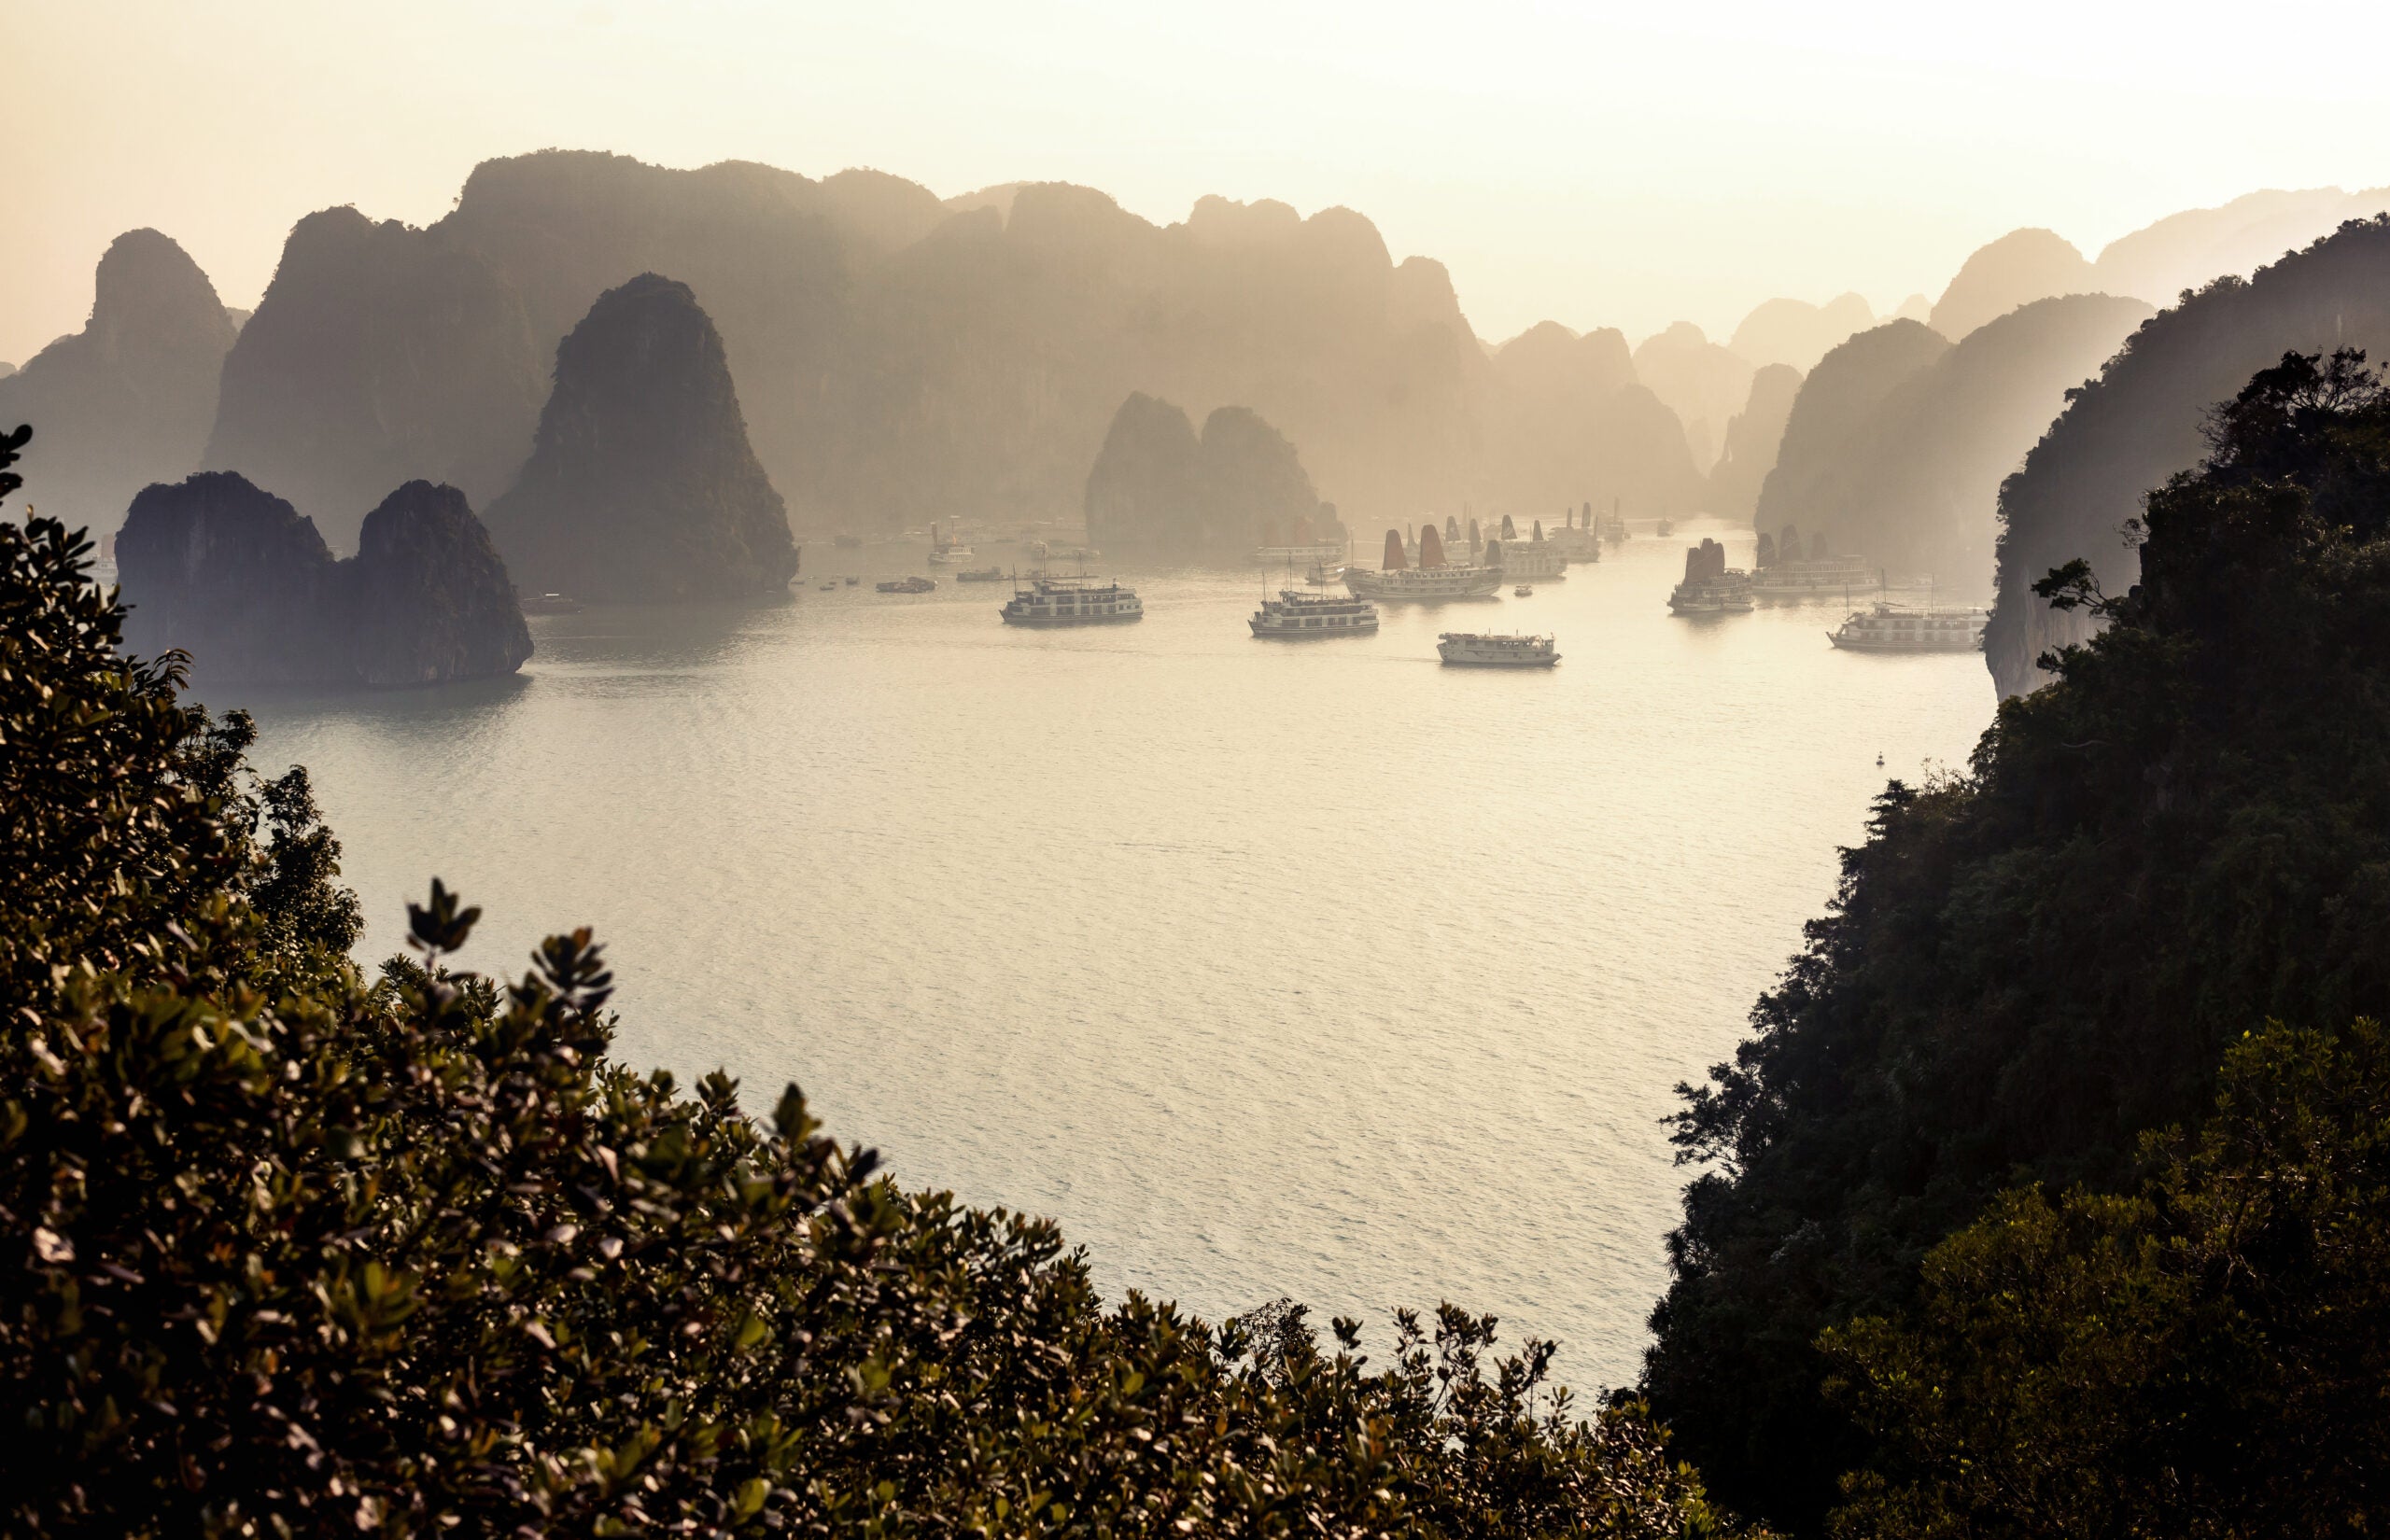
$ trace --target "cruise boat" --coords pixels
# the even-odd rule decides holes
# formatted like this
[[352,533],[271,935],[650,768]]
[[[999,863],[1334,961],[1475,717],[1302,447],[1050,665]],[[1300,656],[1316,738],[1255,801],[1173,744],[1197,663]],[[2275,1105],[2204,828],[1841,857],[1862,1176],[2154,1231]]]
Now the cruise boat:
[[1299,565],[1341,563],[1345,557],[1345,543],[1339,540],[1298,545],[1267,545],[1255,548],[1250,559],[1257,564],[1276,567]]
[[970,546],[958,539],[942,536],[938,525],[934,522],[931,527],[932,546],[928,560],[932,566],[959,566],[974,558],[975,553]]
[[1706,537],[1698,546],[1688,547],[1684,578],[1671,592],[1667,607],[1677,615],[1692,615],[1750,612],[1755,608],[1750,573],[1726,567],[1724,546]]
[[1978,609],[1912,607],[1878,601],[1869,612],[1852,614],[1828,637],[1836,648],[1853,651],[1894,652],[1960,652],[1980,651],[1988,614]]
[[1500,539],[1488,542],[1485,560],[1487,565],[1499,570],[1506,581],[1556,580],[1565,576],[1565,560],[1556,546],[1540,537],[1539,525],[1537,539],[1524,540],[1513,538]]
[[1601,560],[1602,543],[1600,535],[1595,526],[1589,501],[1584,506],[1584,523],[1579,525],[1575,509],[1564,510],[1568,522],[1561,527],[1549,530],[1546,536],[1563,560],[1574,563],[1594,563]]
[[984,568],[967,570],[953,574],[955,581],[961,582],[1001,581],[1005,576],[1000,566],[991,566]]
[[1248,621],[1254,637],[1299,638],[1372,634],[1380,627],[1376,607],[1366,599],[1321,592],[1309,593],[1290,588],[1264,600]]
[[1006,623],[1032,626],[1058,626],[1125,623],[1142,620],[1143,605],[1136,593],[1115,582],[1102,582],[1084,577],[1054,578],[1038,575],[1024,585],[1017,581],[1014,595],[999,611]]
[[1769,598],[1797,598],[1822,595],[1874,594],[1885,588],[1884,573],[1863,555],[1832,555],[1778,561],[1760,567],[1751,577],[1755,595]]
[[1548,667],[1559,662],[1554,637],[1543,637],[1463,633],[1443,633],[1439,636],[1438,651],[1445,665],[1518,667]]
[[1402,531],[1392,528],[1387,533],[1382,569],[1373,571],[1357,565],[1345,567],[1343,579],[1354,597],[1371,599],[1436,600],[1484,597],[1497,594],[1503,582],[1503,571],[1497,567],[1474,565],[1450,566],[1444,560],[1441,538],[1432,525],[1421,530],[1418,567],[1409,566]]
[[877,592],[883,594],[920,594],[931,592],[936,587],[935,581],[925,577],[916,576],[899,580],[880,581],[876,584]]

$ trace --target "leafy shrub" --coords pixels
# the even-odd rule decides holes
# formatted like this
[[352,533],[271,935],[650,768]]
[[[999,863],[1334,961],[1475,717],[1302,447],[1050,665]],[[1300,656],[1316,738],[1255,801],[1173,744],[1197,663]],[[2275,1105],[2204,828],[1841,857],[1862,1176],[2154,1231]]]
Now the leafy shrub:
[[1837,1375],[1827,1387],[1877,1442],[1870,1466],[1849,1478],[1834,1531],[1850,1536],[2349,1536],[2376,1533],[2390,1484],[2381,1455],[2390,1439],[2390,1034],[2363,1020],[2341,1035],[2269,1026],[2227,1053],[2216,1109],[2199,1136],[2154,1135],[2145,1147],[2151,1174],[2135,1197],[2013,1189],[1927,1258],[1920,1305],[1902,1321],[1868,1317],[1825,1335],[1823,1348]]

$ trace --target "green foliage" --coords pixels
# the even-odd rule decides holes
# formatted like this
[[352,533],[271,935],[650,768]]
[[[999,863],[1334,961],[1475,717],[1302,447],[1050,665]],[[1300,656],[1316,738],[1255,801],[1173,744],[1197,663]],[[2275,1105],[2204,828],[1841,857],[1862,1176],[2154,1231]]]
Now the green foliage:
[[2148,497],[2141,586],[2111,598],[2082,567],[2052,574],[2047,594],[2099,607],[2112,623],[2094,642],[2052,657],[2059,682],[2003,706],[1964,778],[1888,789],[1806,949],[1752,1014],[1758,1031],[1690,1098],[1676,1132],[1685,1158],[1717,1163],[1689,1187],[1643,1388],[1725,1501],[1793,1527],[1814,1528],[1835,1498],[1835,1477],[1865,1460],[1867,1436],[1820,1401],[1820,1331],[1910,1303],[1926,1253],[2019,1181],[2115,1193],[2130,1185],[2141,1134],[2170,1124],[2195,1127],[2212,1099],[2222,1054],[2250,1021],[2390,1016],[2390,400],[2355,357],[2292,356],[2214,415],[2210,461]]
[[2390,1487],[2380,1455],[2390,1440],[2390,1033],[2365,1020],[2341,1037],[2272,1026],[2228,1052],[2216,1110],[2197,1139],[2153,1136],[2145,1150],[2152,1172],[2135,1197],[2015,1189],[1928,1256],[1919,1305],[1900,1322],[1870,1317],[1826,1334],[1822,1346],[1837,1375],[1827,1386],[1877,1444],[1869,1468],[1849,1479],[1834,1533],[1853,1536],[2312,1536],[2375,1534]]
[[[230,903],[247,911],[262,929],[236,971],[256,984],[287,971],[334,968],[360,931],[354,897],[332,886],[340,847],[319,822],[303,769],[268,782],[248,770],[243,757],[254,739],[254,723],[236,711],[218,722],[177,699],[185,661],[176,653],[146,664],[119,656],[123,613],[114,597],[85,580],[91,542],[54,521],[0,524],[0,976],[16,1001],[49,982],[53,970],[78,962],[146,974],[162,962],[151,943],[163,927]],[[13,460],[27,433],[0,436],[0,468]]]
[[0,527],[6,552],[0,946],[8,989],[0,1032],[0,1376],[14,1393],[0,1460],[0,1530],[14,1534],[808,1533],[863,1535],[1698,1537],[1727,1529],[1638,1407],[1582,1418],[1549,1381],[1550,1344],[1497,1359],[1493,1323],[1446,1306],[1430,1323],[1400,1316],[1394,1362],[1372,1370],[1343,1320],[1325,1346],[1292,1306],[1213,1326],[1135,1295],[1107,1309],[1053,1225],[902,1191],[822,1132],[793,1086],[760,1121],[719,1073],[683,1094],[667,1073],[636,1074],[610,1059],[609,973],[586,931],[546,940],[525,975],[506,986],[444,966],[479,917],[439,883],[409,917],[418,957],[394,960],[370,988],[339,956],[357,932],[302,774],[259,786],[241,764],[250,729],[176,704],[176,667],[118,658],[119,610],[84,578],[85,541],[37,519]]

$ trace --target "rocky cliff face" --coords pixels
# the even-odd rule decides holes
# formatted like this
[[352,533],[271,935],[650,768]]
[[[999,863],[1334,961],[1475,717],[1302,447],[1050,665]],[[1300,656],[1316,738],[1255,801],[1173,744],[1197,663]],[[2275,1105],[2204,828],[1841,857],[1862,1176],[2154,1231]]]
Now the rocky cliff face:
[[201,680],[274,683],[313,682],[338,669],[344,656],[338,631],[338,565],[314,524],[289,504],[232,473],[203,472],[176,484],[151,484],[132,500],[117,546],[120,587],[129,610],[124,636],[127,651],[148,657],[177,648],[191,654],[193,677]]
[[1101,548],[1141,551],[1188,559],[1201,552],[1204,533],[1194,505],[1201,476],[1201,441],[1183,408],[1143,393],[1132,393],[1116,413],[1088,477],[1083,504],[1090,541]]
[[1756,526],[1768,531],[1789,523],[1809,527],[1823,522],[1820,515],[1838,511],[1843,469],[1871,426],[1884,414],[1886,404],[1911,379],[1947,352],[1951,344],[1936,330],[1913,321],[1896,320],[1862,333],[1828,353],[1802,383],[1786,422],[1774,464],[1763,481],[1755,514]]
[[[274,295],[241,339],[211,465],[259,467],[344,540],[345,511],[410,475],[442,476],[477,496],[508,483],[530,444],[541,364],[601,294],[650,271],[682,279],[718,326],[755,453],[802,525],[895,528],[971,508],[986,518],[1048,517],[1076,501],[1114,411],[1133,391],[1210,408],[1247,405],[1303,446],[1308,469],[1341,504],[1404,512],[1485,493],[1490,371],[1440,264],[1418,257],[1394,262],[1373,225],[1344,208],[1300,217],[1282,204],[1204,199],[1182,224],[1156,227],[1085,187],[1019,184],[941,203],[926,189],[869,172],[816,180],[750,163],[670,171],[614,156],[547,151],[477,167],[454,213],[426,231],[372,225],[348,210],[313,217],[295,231]],[[430,338],[454,315],[488,356],[467,363],[389,321],[417,311]],[[442,420],[403,388],[419,370],[454,378],[457,416]],[[274,344],[276,310],[294,319]]]
[[204,464],[284,489],[324,519],[329,540],[351,546],[364,514],[389,487],[420,477],[449,483],[485,501],[505,486],[527,456],[541,399],[538,357],[521,300],[484,258],[393,221],[377,224],[346,207],[309,216],[293,228],[273,283],[224,362],[222,394]]
[[2098,287],[2093,269],[2072,244],[2046,229],[2021,229],[1990,243],[1972,254],[1932,311],[1931,325],[1947,338],[1955,342],[1988,322],[2036,299],[2093,291]]
[[1874,327],[1877,320],[1867,301],[1856,293],[1846,293],[1821,306],[1789,299],[1764,301],[1743,319],[1726,344],[1729,350],[1757,367],[1781,363],[1804,373],[1814,368],[1824,354],[1857,333]]
[[218,401],[218,381],[236,330],[208,279],[174,241],[151,229],[120,235],[98,263],[93,308],[84,330],[55,342],[14,373],[0,379],[0,417],[35,427],[43,461],[41,512],[105,533],[117,527],[135,492],[150,482],[184,475],[198,464]]
[[1580,335],[1555,323],[1542,323],[1502,344],[1490,358],[1492,380],[1483,409],[1483,474],[1476,485],[1485,502],[1512,509],[1554,509],[1589,500],[1603,509],[1630,503],[1638,512],[1681,512],[1699,507],[1702,486],[1677,415],[1638,384],[1637,368],[1620,331],[1603,328]]
[[1230,553],[1239,546],[1311,543],[1326,535],[1322,524],[1334,521],[1333,511],[1323,514],[1321,500],[1292,443],[1258,414],[1244,407],[1221,407],[1208,415],[1201,440],[1203,495],[1210,547]]
[[1722,455],[1709,475],[1706,510],[1720,516],[1737,519],[1750,516],[1756,510],[1763,483],[1777,463],[1779,448],[1804,377],[1800,371],[1786,363],[1770,363],[1755,371],[1746,406],[1728,424]]
[[1108,549],[1132,550],[1180,559],[1240,560],[1256,546],[1343,539],[1343,529],[1332,507],[1322,503],[1294,445],[1258,414],[1243,407],[1222,407],[1210,414],[1199,438],[1184,410],[1168,401],[1136,393],[1121,404],[1089,475],[1084,500],[1091,539]]
[[521,586],[601,600],[688,600],[757,596],[783,591],[799,564],[783,504],[752,451],[720,335],[686,285],[650,273],[602,295],[557,350],[555,388],[541,415],[533,453],[513,487],[487,510],[491,532]]
[[149,657],[175,648],[190,652],[194,682],[351,686],[424,684],[513,672],[529,655],[531,644],[502,565],[459,491],[415,482],[392,495],[364,521],[360,554],[336,561],[310,518],[233,472],[204,472],[176,484],[153,484],[134,497],[118,543],[120,585],[130,610],[124,637],[128,652]]
[[1734,352],[1708,341],[1701,329],[1688,322],[1678,322],[1638,345],[1632,356],[1638,380],[1680,417],[1697,471],[1706,475],[1722,451],[1725,427],[1748,398],[1754,365]]
[[357,680],[372,687],[415,685],[513,673],[532,653],[532,643],[504,564],[460,489],[415,480],[400,488],[365,518],[344,596],[348,618],[348,650]]
[[2065,392],[2091,376],[2152,310],[2139,301],[2096,294],[2035,301],[1989,323],[1908,373],[1863,415],[1845,418],[1840,437],[1806,437],[1783,482],[1771,482],[1759,515],[1763,528],[1789,523],[1830,536],[1835,550],[1864,554],[1899,575],[1932,574],[1947,593],[1974,600],[1991,594],[2000,485],[2066,405]]
[[1985,637],[1987,662],[2003,694],[2022,693],[2044,680],[2034,660],[2046,651],[2086,637],[2081,611],[2055,612],[2031,594],[2031,584],[2075,556],[2089,560],[2108,592],[2124,592],[2139,576],[2138,553],[2125,542],[2120,526],[2140,512],[2144,494],[2200,459],[2204,414],[2286,351],[2360,347],[2380,358],[2390,349],[2390,216],[2345,225],[2338,232],[2242,280],[2222,279],[2147,322],[2074,398],[2002,491],[1997,602]]

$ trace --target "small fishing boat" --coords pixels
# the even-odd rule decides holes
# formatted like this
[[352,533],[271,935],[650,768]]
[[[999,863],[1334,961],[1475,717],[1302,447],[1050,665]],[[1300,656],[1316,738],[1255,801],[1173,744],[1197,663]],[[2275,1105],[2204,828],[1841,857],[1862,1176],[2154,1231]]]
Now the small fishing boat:
[[1523,583],[1513,589],[1513,596],[1520,597],[1531,596],[1534,592],[1532,585]]

